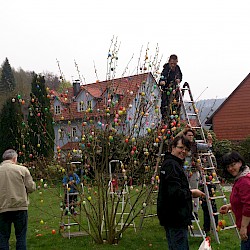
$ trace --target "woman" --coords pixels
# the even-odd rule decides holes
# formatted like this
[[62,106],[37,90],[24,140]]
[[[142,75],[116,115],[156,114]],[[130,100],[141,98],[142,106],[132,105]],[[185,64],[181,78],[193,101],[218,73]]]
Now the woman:
[[246,165],[244,160],[241,155],[237,152],[226,153],[222,158],[222,164],[225,174],[229,176],[234,178],[234,183],[232,191],[230,197],[230,204],[224,205],[220,208],[220,214],[226,214],[231,208],[234,213],[236,220],[236,224],[240,231],[241,243],[241,250],[250,250],[250,168]]

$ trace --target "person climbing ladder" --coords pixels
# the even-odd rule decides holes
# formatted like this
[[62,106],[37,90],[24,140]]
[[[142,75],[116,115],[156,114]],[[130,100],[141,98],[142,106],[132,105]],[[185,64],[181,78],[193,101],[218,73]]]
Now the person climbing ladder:
[[[161,110],[162,120],[165,120],[167,113],[168,106],[170,105],[169,100],[169,96],[171,91],[176,89],[176,87],[182,80],[182,73],[180,67],[176,64],[178,63],[178,59],[177,55],[173,54],[169,57],[168,63],[164,64],[162,73],[159,81],[159,85],[161,89]],[[177,90],[175,98],[179,100],[179,93]]]

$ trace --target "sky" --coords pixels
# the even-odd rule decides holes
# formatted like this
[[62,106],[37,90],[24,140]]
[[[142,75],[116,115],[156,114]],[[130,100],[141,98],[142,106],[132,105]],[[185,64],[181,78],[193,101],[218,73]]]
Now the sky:
[[[77,68],[82,79],[87,83],[106,80],[107,66],[107,56],[111,46],[111,53],[116,40],[117,61],[115,77],[121,77],[126,69],[126,75],[132,75],[137,73],[138,65],[143,62],[147,47],[150,60],[157,55],[160,62],[159,72],[171,54],[177,54],[183,75],[183,82],[189,83],[195,99],[225,98],[239,85],[250,72],[250,0],[235,1],[231,0],[181,0],[169,1],[129,0],[123,1],[105,0],[41,0],[1,0],[0,21],[1,25],[0,48],[0,63],[1,65],[7,56],[12,67],[16,69],[21,68],[28,71],[35,71],[36,73],[51,72],[59,76],[61,71],[67,80],[71,81],[79,78]],[[155,52],[158,47],[160,52]]]

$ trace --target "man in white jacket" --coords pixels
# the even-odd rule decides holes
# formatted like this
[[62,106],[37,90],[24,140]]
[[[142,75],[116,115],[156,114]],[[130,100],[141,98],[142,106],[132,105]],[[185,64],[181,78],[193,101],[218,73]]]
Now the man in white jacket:
[[15,228],[16,242],[16,250],[27,250],[26,241],[26,237],[28,221],[28,193],[35,191],[36,185],[32,178],[28,169],[23,166],[17,165],[17,160],[18,154],[13,149],[9,149],[4,152],[2,157],[3,161],[0,166],[0,209],[0,249],[9,249],[9,240],[11,232],[11,226],[13,222]]

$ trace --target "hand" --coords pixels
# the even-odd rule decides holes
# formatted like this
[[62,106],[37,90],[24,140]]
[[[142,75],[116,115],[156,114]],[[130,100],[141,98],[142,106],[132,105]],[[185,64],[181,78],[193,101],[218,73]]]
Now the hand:
[[221,214],[225,214],[228,213],[228,212],[230,208],[230,207],[228,204],[226,205],[221,206],[219,211]]
[[166,84],[165,81],[160,81],[160,85],[163,86]]
[[204,193],[198,189],[193,189],[191,190],[192,194],[192,197],[195,198],[201,197],[205,197],[205,193]]
[[180,79],[176,79],[176,83],[179,84],[180,83]]
[[240,231],[240,236],[242,241],[247,241],[248,238],[247,233],[247,227],[245,227],[241,226]]

